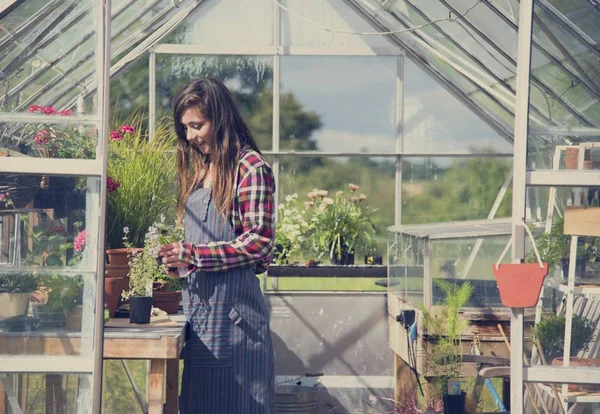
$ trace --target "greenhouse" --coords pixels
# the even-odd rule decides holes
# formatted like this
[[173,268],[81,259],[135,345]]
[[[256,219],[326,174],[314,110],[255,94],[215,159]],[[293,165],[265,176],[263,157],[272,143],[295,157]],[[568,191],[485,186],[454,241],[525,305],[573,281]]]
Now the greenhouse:
[[[0,414],[43,413],[200,413],[213,414],[278,413],[600,413],[600,173],[600,112],[600,1],[591,0],[0,0]],[[217,131],[208,153],[199,134],[207,121],[190,121],[182,93],[197,79],[224,86],[235,105],[198,110]],[[194,289],[221,289],[215,275],[239,272],[256,291],[263,317],[234,300],[214,303]],[[239,111],[261,153],[242,145],[250,138],[219,129],[229,121],[226,107]],[[208,190],[196,216],[190,216],[190,201],[199,190]],[[228,381],[197,380],[195,373],[228,373]],[[246,255],[211,264],[212,254],[227,257],[231,249]],[[249,150],[256,157],[245,176],[240,176]],[[219,141],[239,143],[234,158],[224,155],[231,148]],[[234,182],[222,179],[235,161]],[[240,394],[247,398],[245,411],[237,404]],[[190,161],[195,150],[203,161]]]

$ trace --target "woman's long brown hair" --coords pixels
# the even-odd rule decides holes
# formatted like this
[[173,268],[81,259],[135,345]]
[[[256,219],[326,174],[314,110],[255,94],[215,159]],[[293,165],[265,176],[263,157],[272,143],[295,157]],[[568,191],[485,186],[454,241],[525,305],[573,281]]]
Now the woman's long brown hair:
[[[242,118],[231,93],[223,83],[213,78],[206,78],[193,81],[186,85],[177,95],[173,104],[175,130],[178,137],[177,170],[179,189],[177,208],[177,215],[179,223],[183,218],[186,201],[193,190],[204,182],[209,165],[212,164],[213,180],[213,196],[219,212],[225,219],[230,216],[235,189],[236,173],[241,150],[245,145],[260,153],[256,143],[247,125]],[[181,121],[184,113],[191,108],[198,108],[205,118],[212,122],[212,131],[214,138],[211,143],[210,151],[208,156],[202,155],[197,146],[188,142],[185,129]]]

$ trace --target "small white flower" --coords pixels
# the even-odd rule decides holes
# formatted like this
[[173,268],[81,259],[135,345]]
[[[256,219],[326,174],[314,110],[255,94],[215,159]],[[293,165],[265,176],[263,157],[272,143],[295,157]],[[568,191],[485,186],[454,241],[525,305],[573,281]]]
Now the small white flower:
[[328,205],[332,205],[334,202],[334,200],[328,197],[326,197],[322,199],[323,203],[323,204]]

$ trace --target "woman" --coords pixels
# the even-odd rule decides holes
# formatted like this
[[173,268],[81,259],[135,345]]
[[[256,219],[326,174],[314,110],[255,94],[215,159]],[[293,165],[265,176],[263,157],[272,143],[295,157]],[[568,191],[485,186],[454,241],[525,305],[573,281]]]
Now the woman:
[[180,412],[194,414],[269,414],[273,411],[274,375],[274,360],[270,333],[268,309],[255,274],[266,272],[270,262],[273,239],[273,195],[275,188],[273,173],[261,154],[228,89],[217,79],[203,79],[190,82],[177,96],[174,103],[174,119],[178,142],[177,164],[179,185],[178,210],[179,221],[185,216],[185,241],[161,246],[161,256],[171,276],[182,276],[183,300],[187,323],[186,343],[183,350],[184,368],[180,401]]

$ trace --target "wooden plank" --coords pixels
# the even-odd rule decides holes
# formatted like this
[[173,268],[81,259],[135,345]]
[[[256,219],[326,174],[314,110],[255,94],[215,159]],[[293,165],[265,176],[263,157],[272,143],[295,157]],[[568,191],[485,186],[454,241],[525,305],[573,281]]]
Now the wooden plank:
[[142,329],[147,328],[149,329],[161,327],[176,327],[181,326],[181,324],[173,321],[167,316],[152,316],[149,324],[138,324],[130,323],[128,318],[113,318],[104,326],[107,328],[137,328]]
[[111,359],[175,359],[179,357],[181,350],[181,337],[163,337],[159,340],[137,339],[128,339],[106,338],[104,342],[104,358]]
[[3,385],[1,381],[0,382],[0,414],[6,414],[7,412],[6,392]]
[[600,207],[566,207],[564,215],[564,234],[580,236],[600,236]]
[[151,359],[148,390],[148,414],[163,414],[163,400],[165,380],[165,373],[166,361],[162,359]]
[[179,410],[178,408],[179,396],[179,365],[180,363],[179,359],[167,359],[166,388],[166,399],[165,414],[177,414]]

